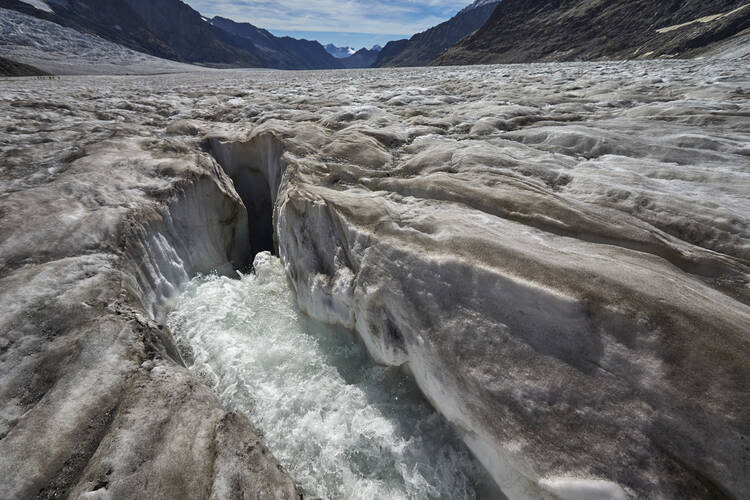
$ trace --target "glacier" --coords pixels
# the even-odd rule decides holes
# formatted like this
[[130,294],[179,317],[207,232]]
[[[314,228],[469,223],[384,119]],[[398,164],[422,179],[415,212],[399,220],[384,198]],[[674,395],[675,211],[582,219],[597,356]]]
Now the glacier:
[[[315,321],[355,333],[375,363],[411,374],[418,388],[509,498],[744,498],[750,494],[750,399],[750,148],[750,74],[745,64],[725,58],[694,61],[642,61],[319,72],[211,72],[139,77],[63,77],[59,80],[1,80],[0,294],[1,303],[0,464],[15,474],[1,485],[0,496],[20,497],[40,490],[128,497],[133,493],[227,497],[238,483],[286,498],[296,494],[294,479],[261,444],[252,445],[259,468],[248,468],[243,443],[261,443],[252,423],[254,412],[227,404],[225,390],[190,370],[183,342],[193,331],[179,317],[181,300],[210,272],[219,274],[205,285],[241,286],[254,256],[265,249],[275,253],[301,312]],[[194,442],[192,457],[170,452]]]
[[[0,8],[0,46],[5,57],[34,66],[46,72],[57,75],[126,75],[195,72],[204,71],[200,66],[176,62],[148,55],[109,41],[95,35],[62,26],[56,23],[8,9]],[[26,2],[43,11],[53,12],[43,0],[30,0]]]

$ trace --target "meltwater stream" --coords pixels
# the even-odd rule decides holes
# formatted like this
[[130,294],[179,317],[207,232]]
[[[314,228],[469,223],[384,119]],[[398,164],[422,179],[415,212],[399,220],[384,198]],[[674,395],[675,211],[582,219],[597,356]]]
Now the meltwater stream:
[[178,299],[168,322],[191,369],[219,394],[225,406],[247,414],[274,455],[290,472],[306,496],[343,499],[498,498],[498,491],[446,422],[424,400],[412,379],[400,370],[373,365],[363,345],[346,332],[333,329],[309,319],[298,310],[280,261],[266,252],[256,256],[255,273],[236,280],[215,276],[195,278]]

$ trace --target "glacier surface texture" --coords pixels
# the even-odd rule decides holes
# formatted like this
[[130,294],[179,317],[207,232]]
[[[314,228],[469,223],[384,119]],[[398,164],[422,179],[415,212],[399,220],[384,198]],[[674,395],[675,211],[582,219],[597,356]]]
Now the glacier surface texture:
[[[548,64],[322,72],[222,71],[154,76],[0,80],[0,462],[2,499],[47,496],[225,498],[248,492],[266,498],[292,498],[309,488],[337,498],[374,486],[345,471],[365,470],[376,451],[402,468],[390,485],[406,496],[439,477],[450,494],[461,496],[483,468],[509,499],[750,498],[750,69],[729,59],[695,61]],[[404,432],[379,414],[372,398],[396,395],[400,375],[412,381],[440,418],[422,401],[413,411],[435,428]],[[284,430],[294,428],[320,433],[318,444],[372,455],[343,457],[330,452],[331,464],[304,464],[314,440],[285,441]],[[216,349],[234,325],[254,315],[284,326],[225,338],[232,350]],[[266,400],[282,390],[293,404],[324,406],[284,412]],[[325,402],[334,386],[353,393],[331,414]],[[317,372],[309,384],[321,400],[308,400],[292,379]],[[200,302],[226,292],[221,309]],[[270,371],[239,365],[249,356]],[[445,438],[418,443],[427,430]],[[334,364],[334,350],[351,350]],[[269,318],[269,299],[281,312]]]

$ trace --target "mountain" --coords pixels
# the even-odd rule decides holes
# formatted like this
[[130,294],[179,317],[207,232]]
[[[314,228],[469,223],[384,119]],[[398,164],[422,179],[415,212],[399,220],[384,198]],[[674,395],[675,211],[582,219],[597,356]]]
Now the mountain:
[[344,67],[318,42],[305,40],[300,40],[289,37],[277,37],[266,30],[257,27],[249,23],[240,23],[218,16],[210,20],[210,24],[230,34],[248,41],[252,43],[256,49],[256,53],[261,60],[264,66],[282,69],[336,69]]
[[367,68],[371,67],[378,57],[381,50],[363,48],[350,56],[337,60],[346,68]]
[[[202,71],[199,66],[182,63],[153,56],[124,46],[89,33],[61,25],[51,21],[13,10],[0,8],[0,50],[3,58],[34,67],[44,72],[57,75],[106,74],[157,74]],[[12,71],[22,70],[28,73],[28,69],[10,67]]]
[[691,57],[750,28],[750,5],[744,0],[664,0],[656,2],[647,0],[504,0],[481,29],[462,40],[437,58],[435,64],[446,65],[611,59],[669,57]]
[[[176,60],[180,57],[156,34],[146,28],[143,21],[128,5],[116,0],[88,0],[51,1],[45,4],[48,8],[40,9],[28,3],[17,0],[0,0],[0,7],[16,11],[58,24],[64,27],[72,28],[80,32],[91,34],[135,50],[159,57]],[[43,4],[36,2],[38,6]]]
[[341,67],[319,43],[285,37],[278,38],[266,31],[246,23],[235,23],[227,19],[213,22],[204,18],[195,10],[180,0],[46,0],[0,0],[0,8],[10,9],[108,40],[140,52],[162,58],[217,67],[265,67],[283,69],[328,69]]
[[401,52],[405,48],[409,41],[408,39],[399,39],[401,40],[390,41],[383,47],[375,61],[371,67],[377,68],[378,67],[384,67],[388,61],[389,61]]
[[327,44],[324,49],[332,56],[336,58],[341,67],[349,69],[358,68],[367,68],[371,67],[378,57],[382,49],[380,45],[375,45],[370,49],[364,48],[357,50],[350,47],[338,47],[333,44]]
[[338,47],[333,44],[327,44],[324,49],[331,55],[336,58],[344,58],[349,57],[356,53],[356,50],[350,47]]
[[408,40],[402,40],[390,43],[385,47],[390,49],[390,53],[384,55],[385,49],[381,52],[381,56],[374,62],[374,67],[391,67],[422,66],[430,64],[439,54],[453,45],[467,35],[480,28],[492,14],[500,0],[476,0],[473,4],[469,5],[452,18],[424,32],[416,34]]
[[[263,66],[262,59],[251,44],[222,30],[211,25],[196,11],[180,0],[120,0],[117,5],[127,4],[143,20],[146,28],[155,33],[175,51],[180,61],[235,65]],[[86,0],[86,3],[91,3],[95,0]],[[101,0],[96,0],[97,7]]]
[[255,47],[245,41],[212,26],[203,19],[199,13],[180,0],[49,0],[47,4],[52,12],[35,8],[27,3],[16,0],[0,0],[0,7],[14,10],[97,36],[135,50],[159,57],[183,62],[198,63],[217,66],[234,66],[261,67],[262,63],[255,53]]

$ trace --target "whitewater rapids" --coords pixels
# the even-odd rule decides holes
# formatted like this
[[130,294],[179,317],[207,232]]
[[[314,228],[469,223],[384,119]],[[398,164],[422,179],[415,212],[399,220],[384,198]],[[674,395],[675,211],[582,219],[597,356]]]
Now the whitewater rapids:
[[238,280],[214,275],[195,278],[185,287],[167,321],[191,370],[218,393],[225,407],[248,414],[274,455],[291,473],[306,494],[324,498],[396,499],[434,498],[461,499],[499,497],[487,476],[442,417],[429,406],[408,374],[396,368],[373,365],[363,344],[347,333],[311,320],[299,311],[280,260],[266,252],[255,257],[254,272]]

